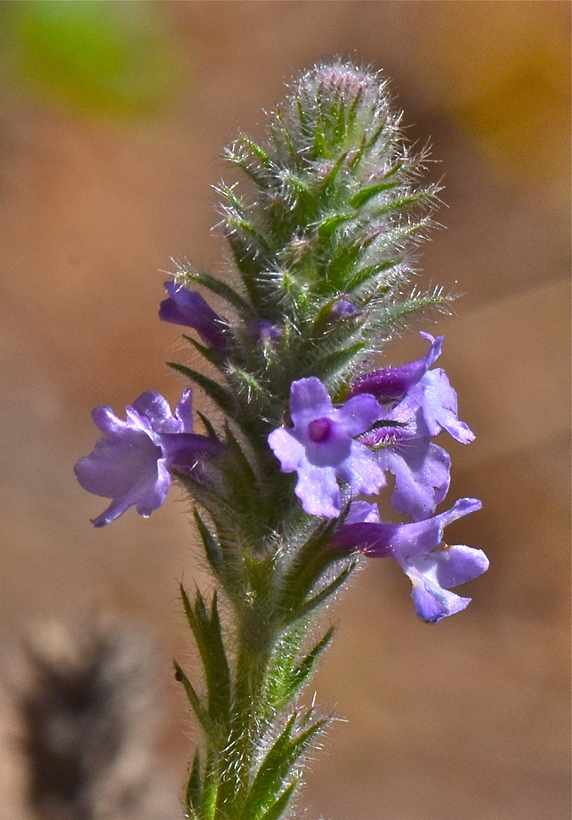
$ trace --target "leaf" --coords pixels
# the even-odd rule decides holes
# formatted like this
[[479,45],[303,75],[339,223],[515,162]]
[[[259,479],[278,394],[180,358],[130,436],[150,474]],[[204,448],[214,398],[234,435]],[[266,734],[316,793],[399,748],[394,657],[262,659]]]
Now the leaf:
[[308,680],[312,674],[316,666],[318,660],[322,653],[328,646],[333,636],[335,630],[332,625],[320,640],[306,656],[302,660],[293,672],[291,676],[290,698],[294,696]]
[[319,719],[307,729],[293,737],[294,724],[298,716],[296,713],[291,716],[282,732],[272,746],[262,762],[253,783],[244,807],[244,816],[257,820],[269,809],[297,761],[309,746],[318,732],[322,730],[327,723],[328,719]]
[[261,815],[259,815],[258,820],[279,820],[287,808],[299,783],[299,779],[294,779],[288,786],[270,807],[270,808]]
[[209,717],[208,712],[205,708],[200,698],[184,672],[177,662],[173,661],[175,672],[175,676],[176,680],[182,683],[191,706],[197,718],[207,737],[213,737],[213,726]]
[[193,763],[185,789],[184,802],[186,810],[193,816],[198,817],[197,813],[200,808],[202,785],[201,784],[200,756],[198,749],[194,756]]
[[233,394],[226,388],[214,380],[192,369],[178,363],[168,362],[168,366],[185,376],[199,386],[207,395],[222,411],[225,415],[229,415],[233,419],[236,412],[236,405]]
[[365,342],[359,342],[347,348],[330,353],[310,365],[307,371],[308,375],[317,376],[324,381],[332,378],[337,375],[354,360],[359,353],[367,346]]
[[255,314],[251,305],[233,288],[223,281],[205,272],[199,271],[179,269],[178,273],[186,279],[201,285],[220,297],[235,308],[240,312],[249,316],[254,316]]
[[303,618],[308,616],[311,612],[324,603],[346,582],[358,564],[356,560],[347,567],[330,583],[302,605],[295,613],[296,618]]
[[365,188],[357,192],[349,201],[349,205],[357,209],[362,207],[374,197],[384,191],[389,190],[398,186],[398,182],[383,182],[376,185]]
[[202,595],[197,590],[194,607],[193,607],[185,590],[181,584],[180,590],[186,617],[190,627],[194,635],[204,668],[209,703],[208,712],[211,720],[221,725],[227,725],[230,707],[230,672],[225,650],[218,611],[216,594],[213,595],[210,616],[207,611]]

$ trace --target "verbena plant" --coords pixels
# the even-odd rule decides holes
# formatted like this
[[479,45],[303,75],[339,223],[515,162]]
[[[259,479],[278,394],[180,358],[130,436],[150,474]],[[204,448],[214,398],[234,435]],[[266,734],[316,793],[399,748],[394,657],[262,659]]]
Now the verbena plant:
[[[145,517],[163,503],[172,479],[182,487],[194,506],[194,524],[214,580],[209,595],[181,590],[184,611],[202,662],[202,676],[174,664],[204,738],[192,761],[184,797],[185,816],[197,820],[274,820],[291,815],[305,756],[331,718],[299,699],[334,631],[319,632],[320,615],[366,557],[394,558],[410,579],[417,616],[432,624],[465,608],[470,600],[449,590],[481,574],[489,565],[482,550],[443,544],[443,529],[449,522],[481,507],[477,499],[459,499],[445,512],[435,512],[449,489],[450,456],[432,440],[444,430],[463,444],[474,439],[469,427],[458,419],[456,395],[442,369],[433,367],[444,341],[425,332],[426,355],[410,364],[373,370],[380,352],[414,312],[446,307],[450,298],[439,289],[424,293],[411,286],[413,250],[427,232],[438,188],[419,181],[427,152],[414,153],[405,142],[384,81],[376,74],[338,61],[318,66],[299,77],[269,120],[267,141],[259,145],[242,134],[226,152],[226,160],[243,175],[245,186],[219,185],[223,224],[237,274],[232,283],[183,265],[176,270],[160,308],[160,318],[191,329],[189,360],[204,359],[202,370],[178,362],[169,365],[210,398],[213,411],[208,417],[198,412],[203,431],[195,433],[190,389],[185,390],[174,412],[159,393],[144,392],[120,420],[109,407],[97,407],[92,417],[103,434],[92,453],[78,462],[75,473],[85,490],[112,499],[109,507],[92,522],[101,528],[133,506]],[[393,509],[408,521],[398,524],[382,522],[373,495],[390,492]],[[216,312],[202,296],[210,293],[221,307]]]

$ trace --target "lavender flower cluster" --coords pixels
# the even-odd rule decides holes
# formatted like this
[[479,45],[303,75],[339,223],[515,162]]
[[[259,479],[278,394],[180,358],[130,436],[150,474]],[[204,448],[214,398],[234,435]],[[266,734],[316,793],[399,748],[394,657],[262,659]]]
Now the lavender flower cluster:
[[[441,353],[443,338],[421,333],[430,346],[424,358],[400,367],[387,368],[361,375],[351,384],[345,401],[335,407],[323,383],[314,376],[291,383],[289,412],[292,424],[271,431],[267,442],[285,473],[297,473],[295,492],[307,514],[341,521],[331,540],[335,547],[375,557],[393,557],[413,583],[412,595],[418,616],[431,624],[464,609],[472,599],[452,593],[449,589],[477,577],[489,567],[484,551],[463,545],[443,545],[443,528],[452,521],[481,508],[479,500],[467,498],[457,501],[449,511],[434,515],[437,505],[444,500],[450,484],[450,456],[431,440],[444,430],[464,445],[475,439],[471,429],[458,418],[456,394],[442,368],[430,369]],[[80,485],[91,493],[113,499],[109,507],[92,522],[98,528],[116,519],[132,505],[145,517],[164,503],[173,469],[200,479],[209,460],[222,455],[224,446],[217,438],[193,433],[191,391],[186,389],[173,415],[165,399],[155,392],[145,392],[126,411],[127,421],[119,420],[107,406],[94,409],[93,419],[104,435],[90,455],[81,459],[75,469]],[[167,281],[168,298],[160,304],[160,319],[193,328],[208,348],[223,356],[229,343],[230,325],[207,304],[200,294]],[[394,476],[395,484],[391,500],[393,508],[413,520],[410,524],[381,523],[377,505],[353,498],[376,494],[387,484],[387,472]],[[270,343],[279,336],[279,328],[264,321],[253,324],[251,331]],[[352,313],[351,303],[346,303],[342,313]]]
[[[421,334],[428,348],[422,358],[402,366],[374,370],[372,363],[413,312],[446,309],[451,297],[438,288],[424,293],[409,285],[416,268],[413,250],[429,228],[438,185],[419,183],[427,152],[414,153],[405,140],[382,75],[338,60],[312,68],[299,77],[269,119],[267,139],[259,144],[241,134],[224,155],[248,187],[218,185],[223,227],[234,269],[228,281],[185,265],[179,267],[158,312],[162,320],[193,330],[184,337],[207,370],[173,362],[168,365],[205,394],[216,414],[209,418],[198,412],[204,432],[194,432],[190,389],[185,390],[173,413],[161,395],[147,391],[127,409],[125,422],[104,406],[92,415],[103,436],[92,452],[75,466],[82,487],[112,501],[92,523],[101,528],[133,506],[145,517],[161,505],[174,479],[192,501],[196,532],[215,583],[206,598],[198,588],[193,599],[181,588],[185,617],[195,640],[202,669],[202,687],[176,663],[175,669],[205,739],[195,753],[185,791],[184,811],[189,820],[276,819],[291,817],[304,755],[329,722],[314,705],[303,707],[298,698],[335,632],[331,627],[316,640],[312,623],[365,557],[393,558],[410,580],[416,613],[431,624],[464,609],[471,600],[451,590],[487,570],[488,561],[481,549],[443,543],[445,526],[482,506],[475,498],[460,499],[444,512],[437,511],[450,489],[450,457],[434,440],[444,432],[467,445],[475,436],[458,417],[457,397],[444,371],[436,366],[444,338]],[[382,519],[374,496],[384,491],[401,524]],[[223,305],[218,313],[201,295],[208,291]],[[220,619],[219,593],[223,593],[226,618]]]

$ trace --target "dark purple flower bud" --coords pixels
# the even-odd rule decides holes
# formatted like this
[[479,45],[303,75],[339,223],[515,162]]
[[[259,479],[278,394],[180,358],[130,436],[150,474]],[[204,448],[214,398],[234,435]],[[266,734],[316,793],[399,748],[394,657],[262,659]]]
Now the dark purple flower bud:
[[330,318],[334,320],[346,318],[355,314],[358,312],[354,304],[348,300],[342,299],[338,299],[332,306],[330,314]]
[[281,464],[282,472],[297,472],[298,478],[295,491],[305,511],[310,514],[334,518],[341,513],[341,497],[338,479],[347,484],[354,493],[373,494],[385,484],[384,473],[368,448],[352,438],[368,429],[380,416],[381,408],[371,395],[357,396],[338,409],[334,407],[322,382],[314,377],[292,382],[289,406],[294,427],[275,429],[268,438],[269,444]]
[[158,393],[149,391],[141,395],[126,411],[127,421],[120,420],[109,407],[99,407],[93,411],[92,418],[104,435],[97,443],[91,454],[81,459],[75,466],[75,473],[82,487],[93,494],[112,499],[110,506],[91,522],[97,527],[105,526],[134,505],[141,516],[147,517],[164,502],[171,482],[170,467],[200,478],[203,462],[221,452],[223,445],[215,439],[193,433],[192,420],[192,390],[185,390],[173,416],[167,401]]
[[275,342],[279,340],[282,334],[281,328],[274,324],[270,320],[259,318],[257,318],[250,323],[250,330],[254,339],[265,342]]
[[444,337],[433,338],[430,334],[420,333],[425,338],[432,343],[425,357],[409,364],[398,367],[383,369],[358,377],[351,387],[349,394],[351,396],[366,393],[372,394],[375,398],[382,402],[392,402],[401,401],[411,389],[415,385],[419,382],[440,354]]
[[189,290],[169,280],[165,285],[169,298],[162,301],[160,305],[159,316],[161,320],[179,325],[186,326],[196,330],[207,347],[223,353],[227,350],[229,324],[215,312],[198,292]]
[[483,551],[463,545],[448,546],[442,545],[443,531],[446,525],[459,518],[481,508],[479,500],[466,498],[460,500],[449,510],[426,520],[407,524],[390,524],[380,523],[377,508],[364,502],[352,504],[346,522],[333,536],[332,545],[337,548],[360,551],[371,557],[394,557],[413,584],[412,596],[418,616],[426,622],[435,623],[466,608],[472,599],[462,597],[450,592],[451,588],[475,578],[487,570],[489,563]]

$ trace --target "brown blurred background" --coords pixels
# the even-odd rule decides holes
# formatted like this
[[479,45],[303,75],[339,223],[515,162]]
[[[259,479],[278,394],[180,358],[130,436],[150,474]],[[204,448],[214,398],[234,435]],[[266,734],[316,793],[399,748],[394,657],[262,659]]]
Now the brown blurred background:
[[[569,108],[570,6],[564,2],[306,2],[227,2],[67,3],[58,20],[55,3],[9,2],[1,9],[0,212],[2,390],[0,394],[0,495],[3,514],[0,643],[8,679],[21,638],[34,622],[105,610],[147,626],[161,647],[162,689],[166,726],[157,754],[174,795],[163,817],[179,817],[176,800],[195,736],[169,665],[173,654],[192,668],[192,654],[177,601],[177,580],[202,582],[201,562],[188,525],[188,510],[173,490],[168,503],[145,522],[132,511],[102,532],[88,524],[106,503],[81,491],[72,473],[73,462],[90,450],[98,434],[88,417],[93,405],[110,404],[118,413],[147,388],[176,400],[182,387],[162,363],[178,354],[178,331],[155,318],[171,256],[223,274],[228,268],[209,186],[234,173],[220,162],[221,150],[241,128],[256,137],[290,77],[320,59],[338,55],[385,69],[413,142],[431,140],[436,163],[428,173],[445,184],[440,220],[444,227],[424,249],[420,287],[438,283],[462,293],[452,317],[419,326],[447,335],[442,361],[460,395],[461,416],[478,434],[470,448],[446,442],[454,459],[451,497],[478,496],[485,510],[461,522],[450,537],[487,550],[491,570],[466,590],[475,599],[467,611],[432,628],[415,620],[407,580],[388,562],[372,562],[329,617],[340,624],[336,643],[314,684],[320,701],[346,721],[335,724],[311,768],[303,803],[310,817],[331,820],[558,820],[569,817],[569,413]],[[17,718],[6,694],[1,711],[0,820],[26,820]],[[412,331],[388,353],[392,365],[423,354],[423,345]],[[92,48],[101,31],[113,41],[108,51]]]

